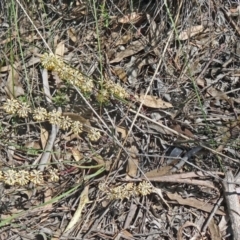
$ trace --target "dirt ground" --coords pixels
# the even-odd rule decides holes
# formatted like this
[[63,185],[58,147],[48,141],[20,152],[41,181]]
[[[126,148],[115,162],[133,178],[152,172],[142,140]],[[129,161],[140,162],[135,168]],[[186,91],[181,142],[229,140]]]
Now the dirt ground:
[[240,239],[239,171],[240,151],[239,137],[240,123],[240,6],[238,1],[204,0],[154,0],[67,0],[1,0],[0,5],[0,226],[0,239],[35,239],[39,240],[72,239],[100,240],[115,239],[140,240],[179,239],[212,239]]

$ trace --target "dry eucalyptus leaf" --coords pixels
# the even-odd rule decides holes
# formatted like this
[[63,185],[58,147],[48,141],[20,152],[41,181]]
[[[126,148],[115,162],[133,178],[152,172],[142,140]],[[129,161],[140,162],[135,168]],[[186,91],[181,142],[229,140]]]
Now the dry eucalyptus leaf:
[[89,197],[88,199],[89,189],[89,185],[86,185],[84,189],[81,193],[80,199],[78,207],[71,220],[66,228],[64,232],[65,233],[73,228],[76,224],[77,223],[82,220],[81,219],[82,211],[86,204],[89,203]]
[[118,22],[121,23],[125,24],[127,23],[131,23],[133,24],[139,21],[142,17],[142,15],[138,13],[134,12],[131,12],[133,13],[127,15],[123,17],[118,19]]
[[89,119],[87,119],[83,117],[78,114],[77,114],[70,112],[64,112],[63,111],[62,116],[68,116],[71,120],[76,121],[78,121],[82,123],[83,124],[85,124],[91,126]]
[[26,65],[26,67],[29,67],[34,65],[40,62],[40,58],[38,57],[32,56],[31,58]]
[[210,233],[211,239],[214,240],[222,239],[221,231],[220,231],[219,227],[215,222],[213,217],[209,223],[208,228],[208,229]]
[[45,147],[47,143],[49,137],[49,133],[48,132],[45,128],[41,127],[41,131],[40,136],[41,141],[42,149],[45,149]]
[[[124,45],[128,43],[132,38],[132,34],[128,34],[123,36],[115,43],[115,46],[122,45]],[[119,33],[118,34],[119,36]]]
[[204,79],[200,78],[199,77],[196,81],[197,85],[201,87],[205,87],[206,84]]
[[186,40],[202,32],[203,32],[204,28],[202,25],[197,25],[199,26],[192,26],[186,29],[179,34],[179,40]]
[[154,96],[148,95],[146,95],[146,98],[144,94],[143,94],[138,97],[139,96],[135,96],[137,100],[137,101],[142,102],[143,102],[143,105],[148,107],[155,108],[159,108],[164,109],[173,107],[171,103],[166,102],[159,98],[158,99]]
[[7,72],[11,69],[11,65],[7,65],[2,67],[1,66],[0,71],[2,73]]
[[127,131],[128,132],[126,128],[122,127],[117,127],[116,125],[116,131],[120,133],[121,133],[121,138],[124,139],[125,139],[127,135]]
[[77,41],[76,32],[74,28],[69,28],[67,31],[69,38],[74,42],[76,42]]
[[158,24],[152,19],[151,18],[149,14],[147,14],[147,18],[150,25],[149,30],[149,35],[150,41],[152,45],[156,45],[161,37],[163,26],[164,25],[163,21],[160,25],[158,22]]
[[[185,199],[180,195],[176,193],[172,193],[174,194],[168,192],[166,194],[170,200],[177,201],[178,204],[183,205],[189,206],[194,208],[199,209],[206,212],[211,213],[214,207],[214,205],[203,201],[197,200],[199,199],[189,198]],[[219,210],[216,211],[217,216],[218,215],[225,215],[225,212],[219,209]]]
[[16,98],[16,97],[24,95],[24,90],[20,82],[19,81],[19,75],[16,69],[16,65],[14,64],[10,69],[10,70],[6,84],[5,89],[9,96]]
[[192,132],[188,129],[187,128],[183,128],[178,124],[174,125],[172,125],[171,128],[179,133],[191,138],[194,138],[194,136]]
[[146,173],[145,174],[146,177],[148,178],[162,176],[169,175],[171,171],[172,167],[173,166],[163,166],[159,169],[154,169]]
[[30,149],[41,149],[41,147],[39,143],[39,141],[28,141],[30,142],[26,142],[24,146],[25,148]]
[[64,41],[62,41],[59,43],[58,44],[55,51],[55,55],[63,57],[65,49],[65,45]]
[[142,40],[138,40],[133,42],[132,41],[131,45],[129,45],[126,49],[122,51],[117,53],[115,59],[111,60],[110,63],[114,63],[119,62],[123,59],[127,57],[131,56],[143,50],[144,48],[144,44]]
[[127,80],[127,75],[124,69],[120,67],[115,67],[117,68],[113,68],[114,73],[116,74],[121,81],[126,82]]
[[215,87],[211,87],[209,88],[208,88],[207,92],[213,97],[223,100],[228,101],[229,99],[229,97],[223,92],[214,88]]
[[128,175],[128,176],[133,177],[133,178],[137,176],[137,172],[139,160],[137,156],[138,152],[137,148],[135,146],[131,146],[130,150],[129,148],[130,156],[128,160],[128,163],[126,171]]
[[83,159],[84,156],[83,155],[76,147],[72,147],[71,149],[73,157],[77,163],[79,161],[82,159]]

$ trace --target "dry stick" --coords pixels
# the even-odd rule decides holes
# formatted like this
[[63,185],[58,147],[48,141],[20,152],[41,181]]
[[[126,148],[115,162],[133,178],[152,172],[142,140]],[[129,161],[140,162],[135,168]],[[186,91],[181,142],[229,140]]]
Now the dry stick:
[[[44,149],[44,153],[42,155],[41,159],[39,163],[38,169],[42,172],[45,168],[47,164],[50,159],[51,152],[53,148],[53,145],[57,135],[59,128],[57,125],[53,125],[52,123],[52,128],[51,133],[49,137],[46,145]],[[42,74],[43,83],[45,95],[48,102],[52,102],[51,99],[47,96],[51,96],[50,91],[48,80],[48,73],[46,69],[43,69]]]
[[[148,180],[152,182],[167,182],[178,183],[191,184],[189,185],[203,186],[217,190],[219,189],[213,185],[212,181],[203,180],[187,179],[179,179],[177,175],[169,175],[167,176],[161,176],[151,177],[147,177]],[[143,179],[144,181],[144,178]]]
[[207,229],[210,222],[213,218],[213,217],[218,210],[223,200],[223,198],[219,198],[219,199],[212,210],[212,211],[207,220],[202,227],[202,232],[206,232]]
[[236,192],[235,185],[234,183],[231,183],[235,181],[235,180],[231,171],[227,171],[226,174],[225,180],[223,183],[223,188],[225,199],[227,206],[228,211],[230,219],[232,231],[233,231],[233,239],[235,240],[239,240],[240,238],[240,207],[238,195]]

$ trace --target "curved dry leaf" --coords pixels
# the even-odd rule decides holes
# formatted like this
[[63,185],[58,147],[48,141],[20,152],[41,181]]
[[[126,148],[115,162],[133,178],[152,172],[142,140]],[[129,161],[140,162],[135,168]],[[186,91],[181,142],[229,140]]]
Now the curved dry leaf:
[[213,97],[217,99],[219,99],[223,100],[228,101],[229,99],[228,95],[221,91],[214,88],[215,87],[210,87],[209,89],[208,87],[207,93],[211,95]]
[[121,134],[121,138],[124,139],[125,139],[128,133],[127,129],[123,127],[120,127],[116,126],[116,131]]
[[[192,198],[186,199],[183,198],[180,194],[174,193],[175,194],[170,193],[166,193],[166,194],[170,200],[175,201],[177,201],[178,204],[183,205],[189,206],[194,208],[199,209],[206,212],[211,213],[214,207],[214,205],[213,204],[204,202],[197,199]],[[226,213],[220,209],[216,211],[217,216],[218,215],[225,215]]]
[[[132,34],[125,34],[127,35],[123,35],[115,44],[115,46],[122,45],[124,45],[128,43],[132,38],[133,37]],[[119,36],[119,33],[118,34]]]
[[62,41],[59,43],[58,44],[56,48],[55,53],[56,56],[60,56],[63,57],[65,49],[65,43],[66,42]]
[[179,40],[186,40],[202,32],[204,29],[203,25],[199,25],[197,26],[192,26],[186,29],[179,34]]
[[137,176],[139,160],[137,156],[138,152],[137,148],[135,146],[131,146],[131,148],[129,150],[131,154],[128,160],[127,168],[126,171],[128,175],[129,176],[133,178],[135,178]]
[[134,12],[130,13],[132,14],[125,15],[124,17],[118,19],[118,22],[121,23],[125,24],[127,23],[131,23],[133,24],[139,21],[142,17],[142,15],[138,13]]
[[24,146],[25,148],[30,149],[38,149],[38,150],[42,149],[39,143],[39,141],[28,141],[30,142],[26,142]]
[[91,126],[91,124],[89,120],[90,119],[87,119],[83,117],[78,114],[77,114],[70,112],[64,112],[63,111],[62,116],[66,116],[68,117],[73,121],[79,121],[83,124]]
[[64,232],[65,233],[69,231],[80,221],[81,221],[82,211],[84,207],[85,207],[88,202],[89,204],[88,192],[89,194],[89,186],[87,185],[82,192],[80,196],[80,199],[78,207],[72,218],[69,223]]
[[139,96],[141,97],[135,96],[137,100],[137,101],[142,102],[143,102],[143,105],[148,107],[155,108],[159,108],[164,109],[173,107],[171,103],[166,102],[159,98],[157,99],[155,96],[147,95],[146,94],[146,98],[144,94],[143,94],[141,95]]
[[72,147],[71,150],[73,157],[74,158],[76,162],[78,162],[83,159],[84,155],[75,147]]
[[115,67],[117,68],[113,68],[114,73],[116,74],[121,81],[126,82],[127,80],[127,75],[124,69],[120,67]]
[[114,63],[119,62],[123,59],[127,57],[131,56],[143,50],[145,46],[142,40],[139,40],[132,42],[130,46],[129,44],[129,47],[122,51],[117,53],[115,59],[111,60],[110,63]]
[[15,65],[11,66],[9,74],[7,80],[5,88],[6,91],[9,96],[16,98],[16,97],[24,95],[24,90],[20,82],[19,81],[19,75],[17,70],[16,69],[17,64],[13,64]]
[[74,28],[69,28],[67,31],[69,38],[75,43],[77,41],[76,32]]

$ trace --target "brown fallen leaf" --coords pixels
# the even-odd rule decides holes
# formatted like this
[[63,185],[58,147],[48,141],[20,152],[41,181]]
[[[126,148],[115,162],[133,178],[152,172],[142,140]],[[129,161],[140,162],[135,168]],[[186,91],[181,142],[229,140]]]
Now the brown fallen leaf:
[[148,95],[146,95],[145,99],[144,97],[145,95],[143,94],[138,97],[136,94],[135,96],[136,100],[140,102],[143,102],[143,105],[148,107],[155,108],[159,108],[164,109],[173,107],[171,103],[166,102],[159,98],[158,99],[154,96]]
[[194,134],[188,129],[187,128],[183,128],[178,124],[174,125],[172,125],[171,128],[179,133],[184,135],[190,138],[195,138]]
[[228,102],[230,98],[223,92],[214,88],[215,87],[210,87],[209,89],[208,87],[207,93],[211,95],[211,96],[219,99],[224,100]]
[[41,127],[41,131],[40,136],[41,141],[42,149],[45,149],[45,147],[47,143],[49,137],[49,133],[48,132],[45,128]]
[[7,72],[11,69],[11,65],[5,65],[7,66],[3,66],[0,68],[0,72],[2,72],[0,73]]
[[136,12],[132,12],[131,14],[126,15],[123,17],[118,19],[118,22],[120,23],[127,24],[125,23],[130,23],[134,24],[140,20],[143,16],[143,15]]
[[[168,192],[166,194],[170,200],[174,200],[181,205],[184,205],[192,207],[209,213],[213,210],[214,206],[215,205],[205,202],[203,202],[199,200],[192,198],[188,198],[186,199],[182,198],[182,196],[176,193],[173,194]],[[217,216],[218,215],[225,215],[225,212],[219,209],[219,210],[216,211]]]
[[142,40],[139,40],[132,42],[126,49],[122,51],[117,53],[115,57],[115,59],[111,60],[110,63],[114,63],[119,62],[123,59],[127,57],[131,56],[143,50],[145,46],[145,45]]
[[126,138],[128,132],[126,128],[122,127],[120,127],[116,126],[116,131],[119,133],[121,133],[121,138],[124,139]]
[[87,203],[89,203],[89,197],[88,199],[89,189],[89,185],[86,185],[83,191],[81,192],[80,199],[78,207],[71,220],[66,228],[64,232],[65,233],[69,231],[80,221],[81,221],[82,213],[82,211]]
[[19,81],[19,75],[17,70],[16,69],[16,64],[12,65],[14,66],[11,66],[8,77],[6,84],[5,89],[7,93],[10,97],[16,98],[16,97],[24,95],[24,90],[20,82]]
[[76,33],[75,29],[70,27],[67,31],[69,38],[75,43],[77,40]]
[[215,222],[214,219],[210,219],[212,220],[210,221],[208,227],[210,234],[212,240],[215,240],[222,239],[221,232],[218,226]]
[[199,77],[196,81],[197,85],[203,88],[203,86],[204,88],[206,84],[204,79],[200,78]]
[[127,75],[124,69],[120,67],[115,67],[117,68],[113,68],[113,71],[118,77],[121,81],[126,82],[127,80]]
[[138,152],[137,148],[134,146],[130,146],[132,147],[128,150],[131,152],[130,157],[129,157],[126,171],[128,175],[129,176],[133,178],[137,176],[137,172],[139,160],[136,155]]
[[116,240],[119,239],[134,240],[135,238],[130,232],[125,229],[123,229],[123,231],[122,229],[114,239]]
[[91,126],[89,119],[86,119],[78,114],[73,113],[69,112],[64,112],[63,111],[62,116],[68,116],[71,120],[75,121],[79,121],[83,124],[85,124]]
[[196,26],[192,26],[182,31],[179,35],[179,40],[186,40],[202,32],[203,32],[204,28],[203,25],[200,25]]
[[146,177],[148,178],[160,176],[170,175],[171,173],[172,166],[164,166],[159,169],[154,169],[146,173],[145,174]]
[[33,150],[38,149],[38,150],[42,149],[40,145],[39,141],[28,141],[30,142],[26,142],[24,146],[25,148],[30,149],[35,149]]
[[60,56],[63,57],[65,49],[65,43],[66,42],[63,41],[59,42],[56,48],[55,53],[56,56]]
[[153,17],[153,20],[149,14],[147,14],[147,18],[150,25],[149,28],[149,39],[151,43],[152,46],[155,46],[158,42],[161,37],[164,24],[164,21],[161,23],[160,24],[155,22]]
[[79,161],[82,159],[83,159],[84,156],[83,155],[76,147],[72,147],[71,150],[73,157],[77,163]]
[[[121,37],[115,44],[115,46],[121,45],[125,45],[126,44],[132,39],[133,35],[131,34],[127,34],[122,36]],[[119,36],[119,33],[118,34]]]

